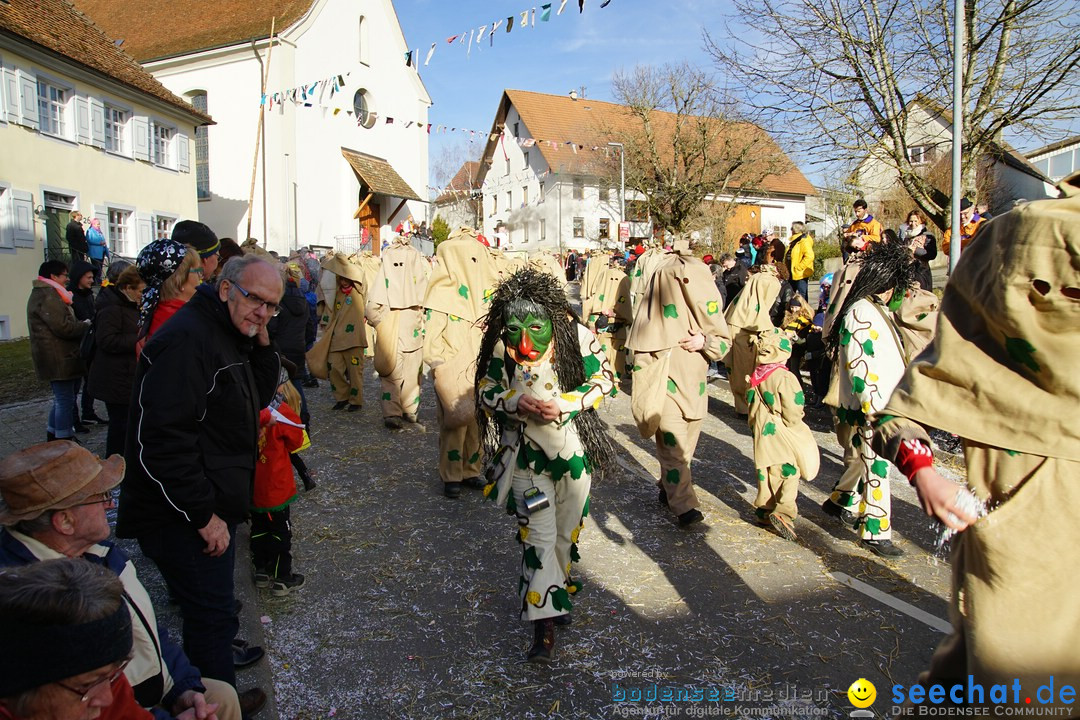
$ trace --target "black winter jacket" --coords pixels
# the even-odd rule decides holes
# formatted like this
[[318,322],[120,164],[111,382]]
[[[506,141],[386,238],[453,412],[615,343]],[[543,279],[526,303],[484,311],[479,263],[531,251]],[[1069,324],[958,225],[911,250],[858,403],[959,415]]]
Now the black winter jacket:
[[271,320],[268,331],[283,355],[295,362],[303,358],[307,344],[308,327],[311,317],[307,300],[294,283],[288,282],[280,306],[280,314]]
[[257,452],[259,411],[270,404],[276,391],[281,364],[275,346],[262,347],[239,332],[230,319],[227,305],[219,300],[213,286],[198,286],[195,295],[155,334],[143,349],[137,366],[126,447],[127,472],[121,490],[116,530],[119,537],[136,537],[149,530],[171,525],[188,525],[196,529],[205,528],[214,513],[231,525],[248,517]]
[[82,261],[72,263],[69,273],[69,282],[67,288],[72,294],[72,309],[77,320],[93,320],[95,316],[95,298],[92,289],[82,289],[78,288],[79,279],[88,272],[92,272],[93,268],[89,263]]
[[129,300],[113,285],[99,291],[96,305],[97,313],[94,321],[96,350],[89,371],[89,391],[94,398],[109,403],[126,405],[130,402],[136,367],[135,345],[138,335],[138,309],[135,303]]

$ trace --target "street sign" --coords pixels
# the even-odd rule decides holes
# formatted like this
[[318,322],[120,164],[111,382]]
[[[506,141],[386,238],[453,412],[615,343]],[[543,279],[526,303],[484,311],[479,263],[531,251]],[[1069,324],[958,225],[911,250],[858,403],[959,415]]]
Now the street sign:
[[619,222],[619,240],[624,243],[629,242],[630,234],[630,222]]

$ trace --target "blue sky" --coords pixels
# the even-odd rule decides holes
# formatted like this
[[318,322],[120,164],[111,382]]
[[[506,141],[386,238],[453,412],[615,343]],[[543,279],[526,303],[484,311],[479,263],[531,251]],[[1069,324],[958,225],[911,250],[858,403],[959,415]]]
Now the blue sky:
[[[552,0],[551,20],[544,24],[538,16],[544,0],[397,0],[393,1],[409,47],[420,49],[420,74],[433,101],[429,116],[430,123],[487,131],[491,126],[503,89],[520,89],[561,95],[585,85],[587,97],[612,101],[611,78],[615,70],[687,60],[705,65],[711,62],[702,49],[702,26],[706,26],[722,35],[723,3],[705,0],[614,0],[601,10],[601,0],[586,0],[584,12],[579,14],[576,0],[569,0],[561,16],[555,15],[561,0]],[[448,146],[460,149],[476,160],[484,147],[479,139],[470,145],[461,133],[440,135],[433,132],[429,143],[433,176]],[[462,44],[447,45],[446,38],[502,20],[494,38],[494,45],[474,43],[468,59]],[[519,28],[520,12],[537,8],[536,26]],[[438,43],[428,66],[422,64],[432,42]],[[506,18],[513,14],[516,22],[510,33],[505,32]]]

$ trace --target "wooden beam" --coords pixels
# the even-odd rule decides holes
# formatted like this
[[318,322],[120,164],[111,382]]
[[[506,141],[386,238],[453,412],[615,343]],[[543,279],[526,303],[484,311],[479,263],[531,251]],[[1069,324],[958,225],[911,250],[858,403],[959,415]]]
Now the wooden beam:
[[355,212],[353,217],[358,220],[363,211],[367,205],[374,196],[374,192],[369,192],[365,198]]

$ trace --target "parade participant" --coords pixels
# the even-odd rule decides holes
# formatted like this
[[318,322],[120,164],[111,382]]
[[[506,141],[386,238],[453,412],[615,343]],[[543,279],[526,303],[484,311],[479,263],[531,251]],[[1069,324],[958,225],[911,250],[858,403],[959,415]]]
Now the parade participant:
[[[654,271],[665,261],[667,254],[662,248],[651,247],[637,255],[632,271],[627,271],[630,278],[630,290],[632,310],[636,315],[640,302],[646,293]],[[640,244],[635,250],[640,249]]]
[[[857,529],[860,536],[859,544],[880,556],[894,558],[904,552],[892,542],[892,523],[889,463],[872,451],[872,416],[882,410],[905,370],[905,350],[892,314],[900,308],[906,291],[914,284],[917,267],[906,244],[898,241],[873,243],[849,262],[844,270],[845,286],[832,300],[828,314],[836,316],[825,336],[826,346],[834,358],[835,368],[830,395],[825,401],[836,408],[837,438],[844,451],[845,471],[822,506],[826,513]],[[853,268],[856,273],[848,284]]]
[[381,379],[383,423],[390,429],[401,429],[404,421],[416,424],[420,398],[420,378],[423,356],[423,304],[427,286],[426,265],[422,256],[406,238],[398,237],[382,254],[380,267],[369,291],[365,315],[376,330],[374,365]]
[[661,475],[657,483],[660,502],[669,506],[683,526],[701,521],[703,517],[693,485],[690,466],[696,447],[702,418],[707,414],[706,374],[710,361],[720,360],[729,350],[730,334],[722,312],[722,301],[707,267],[689,252],[688,244],[682,240],[655,271],[637,310],[628,336],[627,347],[634,351],[634,417],[642,436],[655,438]]
[[364,351],[367,341],[365,327],[364,312],[367,287],[364,280],[364,269],[357,255],[348,256],[330,251],[323,259],[321,264],[327,275],[333,275],[336,279],[336,288],[332,304],[328,303],[321,320],[323,332],[331,335],[328,358],[328,376],[335,403],[332,408],[339,411],[347,407],[349,412],[359,411],[363,404],[363,369]]
[[796,501],[800,478],[811,480],[817,475],[820,461],[818,446],[804,420],[805,396],[798,379],[784,364],[792,350],[792,338],[787,332],[774,328],[759,333],[750,340],[756,355],[757,365],[750,379],[747,395],[749,406],[749,421],[754,437],[754,458],[758,491],[755,501],[755,513],[760,523],[771,525],[782,537],[793,541],[797,538],[794,527],[797,511]]
[[[595,332],[600,340],[609,364],[615,374],[616,381],[626,378],[626,335],[633,318],[631,308],[629,294],[629,279],[622,267],[609,262],[602,272],[594,276],[594,284],[592,296],[582,302],[582,316],[587,326]],[[600,264],[600,258],[595,263]]]
[[[381,267],[380,257],[375,256],[369,251],[364,251],[358,254],[360,264],[363,269],[364,285],[368,293],[374,286],[376,277]],[[377,340],[377,330],[371,323],[365,323],[364,330],[367,344],[364,348],[364,356],[370,358],[375,356]],[[383,252],[390,247],[389,237],[383,239],[386,246],[379,251]]]
[[[1080,685],[1080,657],[1074,645],[1078,624],[1075,575],[1062,569],[1075,567],[1080,540],[1077,524],[1067,518],[1080,501],[1080,437],[1075,420],[1080,393],[1076,364],[1080,351],[1077,317],[1080,282],[1080,176],[1077,172],[1058,184],[1065,197],[1028,203],[988,222],[959,260],[944,291],[935,340],[910,367],[879,416],[874,448],[894,461],[915,487],[925,512],[959,534],[953,541],[950,613],[954,631],[939,646],[919,683],[927,685],[1015,683],[1029,689],[1052,680],[1060,687]],[[937,474],[926,427],[934,427],[963,437],[967,485],[990,512],[979,520],[958,505],[960,487]]]
[[497,281],[497,269],[487,248],[480,243],[475,229],[462,226],[440,244],[436,252],[437,263],[431,273],[424,302],[426,310],[423,353],[425,362],[432,368],[439,426],[439,471],[445,495],[450,498],[459,498],[462,482],[482,488],[480,439],[476,420],[473,379],[475,372],[474,364],[483,334],[481,323]]
[[274,596],[285,596],[304,585],[305,577],[293,571],[291,548],[292,536],[290,506],[296,500],[298,491],[290,456],[311,447],[307,433],[300,419],[301,397],[291,381],[287,370],[282,368],[276,393],[272,403],[260,411],[259,456],[256,466],[252,505],[252,522],[250,544],[255,587],[269,588]]
[[529,266],[553,276],[559,281],[560,287],[565,292],[567,281],[565,276],[566,274],[562,268],[557,257],[548,252],[536,252],[529,256],[528,263]]
[[[772,317],[773,310],[779,301],[783,287],[776,266],[768,261],[768,253],[763,253],[758,257],[763,261],[752,268],[745,286],[725,312],[725,319],[734,336],[732,350],[726,361],[729,369],[729,382],[736,416],[745,418],[748,413],[746,394],[749,388],[748,379],[756,364],[754,351],[749,340],[758,333],[776,327]],[[780,308],[781,318],[786,306]]]
[[[963,198],[960,203],[961,252],[966,249],[977,231],[985,221],[982,217],[976,217],[974,206],[970,200]],[[951,227],[945,230],[942,243],[942,252],[949,255],[951,244]]]
[[545,662],[553,658],[555,624],[569,624],[570,597],[581,585],[571,574],[572,563],[578,560],[578,538],[588,512],[591,477],[613,464],[613,447],[595,410],[614,386],[613,376],[596,337],[575,318],[556,279],[532,268],[520,270],[497,287],[484,323],[486,327],[477,360],[475,395],[484,447],[496,470],[484,493],[517,517],[523,553],[518,584],[522,620],[532,622],[535,637],[526,659]]

